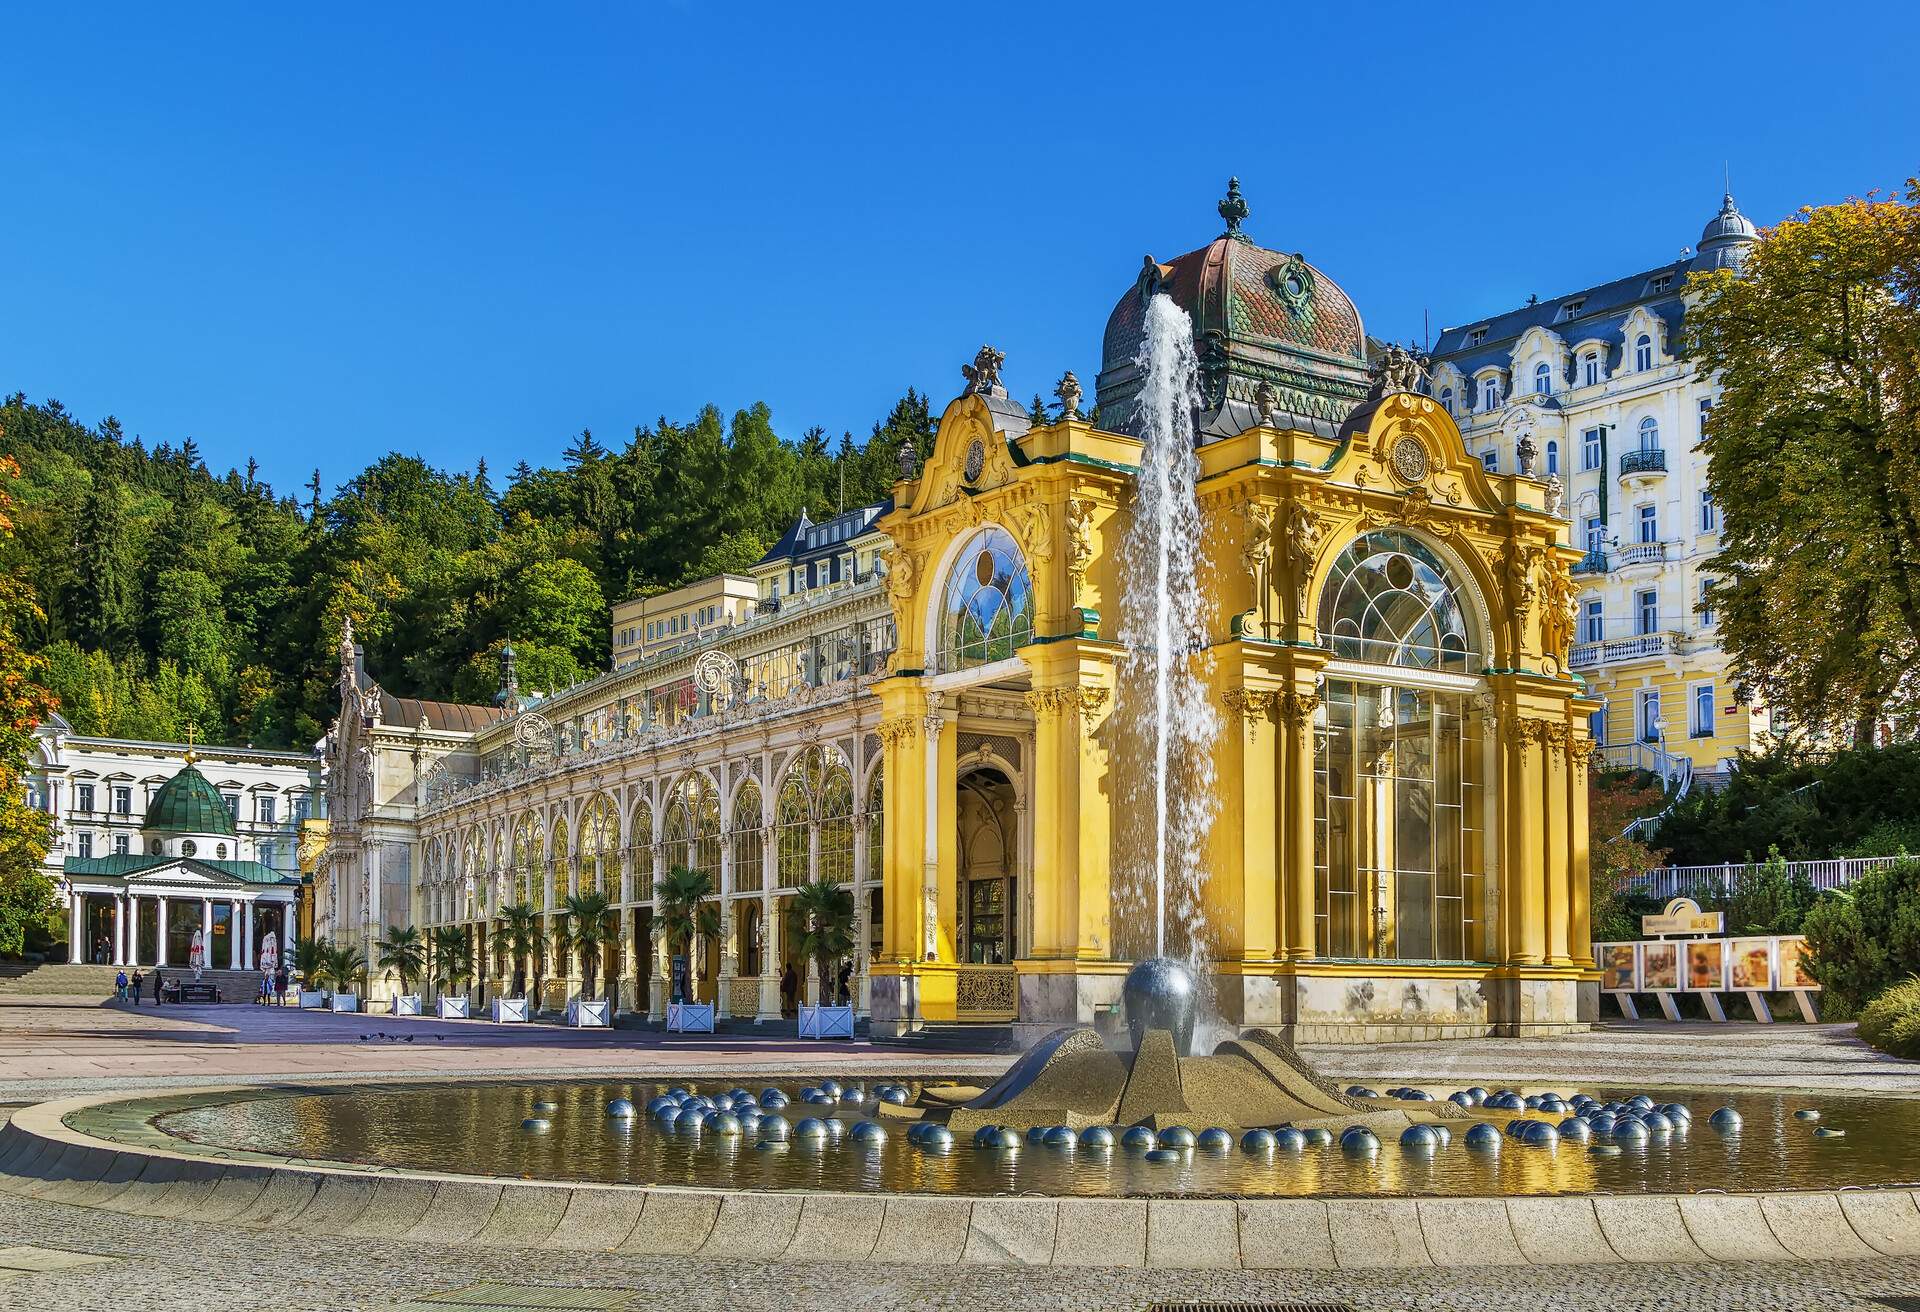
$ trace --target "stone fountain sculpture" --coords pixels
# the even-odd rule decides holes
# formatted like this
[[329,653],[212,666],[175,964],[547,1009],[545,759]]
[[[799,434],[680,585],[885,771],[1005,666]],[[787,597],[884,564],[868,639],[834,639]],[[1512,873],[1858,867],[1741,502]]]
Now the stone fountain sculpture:
[[1184,963],[1159,957],[1135,964],[1126,980],[1123,994],[1132,1052],[1115,1050],[1091,1027],[1062,1027],[1033,1045],[991,1087],[928,1086],[913,1104],[880,1106],[880,1116],[943,1123],[957,1136],[993,1124],[1023,1129],[1039,1126],[1145,1125],[1157,1130],[1177,1125],[1239,1129],[1278,1126],[1342,1128],[1357,1124],[1395,1133],[1411,1124],[1472,1119],[1465,1109],[1450,1103],[1349,1097],[1313,1071],[1282,1035],[1258,1028],[1218,1044],[1211,1055],[1191,1055],[1197,989]]

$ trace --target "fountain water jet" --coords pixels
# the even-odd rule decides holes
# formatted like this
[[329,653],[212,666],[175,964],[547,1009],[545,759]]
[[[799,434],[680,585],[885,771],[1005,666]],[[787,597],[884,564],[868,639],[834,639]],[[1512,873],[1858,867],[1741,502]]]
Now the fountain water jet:
[[1121,549],[1124,595],[1119,637],[1130,652],[1118,704],[1132,740],[1151,747],[1150,764],[1130,777],[1125,791],[1153,821],[1150,872],[1143,859],[1122,883],[1152,887],[1155,955],[1169,956],[1169,924],[1179,926],[1181,955],[1203,992],[1209,989],[1202,856],[1217,805],[1213,750],[1221,723],[1207,693],[1206,606],[1198,572],[1202,528],[1196,493],[1195,417],[1201,404],[1190,316],[1165,294],[1155,294],[1149,302],[1142,346],[1136,362],[1143,378],[1134,423],[1143,446],[1131,518]]

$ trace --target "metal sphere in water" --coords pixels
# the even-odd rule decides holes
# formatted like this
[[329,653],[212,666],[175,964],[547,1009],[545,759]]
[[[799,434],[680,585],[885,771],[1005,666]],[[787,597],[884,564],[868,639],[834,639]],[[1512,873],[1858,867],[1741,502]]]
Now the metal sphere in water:
[[1178,1150],[1157,1147],[1148,1151],[1144,1156],[1144,1160],[1151,1163],[1160,1164],[1178,1163],[1183,1160],[1183,1154]]
[[713,1132],[724,1137],[739,1137],[743,1132],[743,1125],[739,1117],[730,1112],[716,1112],[710,1127]]
[[945,1152],[952,1149],[954,1142],[954,1135],[946,1125],[934,1124],[928,1128],[921,1138],[921,1146],[929,1151]]
[[805,1117],[793,1126],[792,1134],[795,1139],[805,1139],[824,1140],[830,1135],[825,1121],[814,1117]]
[[1723,1134],[1738,1133],[1742,1126],[1742,1118],[1736,1110],[1729,1106],[1723,1106],[1714,1112],[1710,1118],[1710,1126]]
[[1473,1086],[1465,1091],[1476,1106],[1484,1104],[1489,1096],[1488,1090],[1481,1086]]
[[1471,1151],[1483,1153],[1496,1154],[1502,1149],[1502,1134],[1491,1123],[1479,1122],[1469,1128],[1464,1137],[1464,1144]]
[[543,1117],[529,1117],[521,1120],[520,1127],[524,1132],[541,1133],[551,1130],[551,1121]]
[[1184,1126],[1172,1126],[1160,1131],[1158,1138],[1158,1146],[1171,1149],[1190,1149],[1195,1146],[1196,1138],[1192,1130]]
[[1059,1125],[1048,1128],[1043,1136],[1042,1141],[1045,1146],[1059,1150],[1070,1150],[1076,1146],[1078,1137],[1071,1128],[1063,1125]]
[[1274,1132],[1274,1145],[1277,1151],[1298,1152],[1304,1150],[1308,1142],[1305,1134],[1296,1128],[1285,1127]]
[[1243,1152],[1252,1155],[1269,1155],[1276,1151],[1277,1141],[1275,1133],[1260,1127],[1248,1131],[1241,1137],[1240,1146]]
[[1077,1145],[1083,1150],[1110,1151],[1115,1145],[1116,1140],[1112,1128],[1102,1125],[1089,1127],[1080,1132]]
[[1578,1116],[1569,1116],[1559,1123],[1558,1132],[1561,1138],[1574,1142],[1585,1143],[1590,1141],[1593,1135],[1592,1127],[1586,1120]]
[[1793,1114],[1795,1119],[1810,1122],[1817,1122],[1820,1118],[1821,1114],[1818,1110],[1809,1108],[1797,1109]]
[[1308,1145],[1316,1147],[1324,1147],[1333,1143],[1334,1137],[1331,1130],[1325,1127],[1312,1127],[1302,1132]]
[[1459,1091],[1449,1095],[1447,1101],[1463,1108],[1470,1108],[1475,1105],[1470,1095],[1464,1091]]
[[1671,1134],[1675,1128],[1675,1123],[1663,1113],[1656,1110],[1647,1112],[1640,1118],[1652,1136],[1661,1137]]
[[558,1103],[550,1100],[540,1100],[533,1103],[532,1108],[535,1112],[551,1112],[558,1111],[559,1107]]
[[1046,1134],[1051,1127],[1046,1125],[1037,1124],[1028,1128],[1026,1132],[1026,1142],[1033,1144],[1038,1144],[1042,1142]]
[[1380,1096],[1376,1091],[1365,1086],[1355,1084],[1347,1087],[1345,1091],[1347,1097],[1361,1099],[1374,1099]]
[[1120,1141],[1122,1147],[1129,1151],[1142,1152],[1153,1149],[1158,1144],[1154,1130],[1144,1126],[1136,1125],[1126,1128],[1122,1133]]
[[885,1142],[887,1135],[886,1128],[873,1121],[862,1120],[853,1127],[851,1134],[852,1140],[866,1145],[877,1146]]
[[1612,1142],[1624,1148],[1644,1148],[1651,1139],[1650,1132],[1644,1123],[1635,1118],[1623,1118],[1616,1123],[1610,1137]]
[[1814,1132],[1814,1137],[1822,1139],[1830,1139],[1846,1137],[1846,1130],[1823,1125],[1816,1128]]
[[998,1126],[989,1125],[977,1128],[973,1136],[973,1145],[977,1148],[985,1148],[992,1147],[996,1143],[999,1130]]
[[896,1085],[889,1085],[880,1095],[880,1100],[895,1105],[906,1105],[910,1100],[910,1092],[902,1086]]
[[1340,1142],[1342,1152],[1352,1156],[1363,1156],[1377,1154],[1380,1148],[1379,1140],[1372,1130],[1364,1126],[1356,1125],[1344,1130]]
[[1407,1127],[1400,1136],[1400,1145],[1405,1151],[1431,1154],[1440,1148],[1439,1138],[1430,1126],[1423,1124],[1416,1124]]
[[606,1107],[606,1112],[609,1117],[620,1119],[633,1119],[637,1113],[635,1105],[631,1100],[621,1097],[610,1101]]
[[776,1114],[763,1117],[757,1127],[757,1133],[760,1140],[766,1142],[787,1142],[792,1136],[792,1127],[785,1117]]
[[1122,1002],[1134,1051],[1139,1051],[1145,1034],[1152,1030],[1164,1030],[1170,1034],[1177,1056],[1191,1056],[1198,993],[1195,979],[1184,964],[1169,958],[1157,957],[1138,962],[1129,970],[1123,985]]
[[1224,1154],[1232,1149],[1234,1142],[1232,1134],[1224,1128],[1212,1127],[1201,1132],[1196,1138],[1196,1147],[1201,1151],[1216,1154]]
[[1010,1127],[1003,1126],[998,1128],[992,1143],[993,1147],[1003,1151],[1016,1152],[1020,1149],[1022,1141],[1018,1132]]

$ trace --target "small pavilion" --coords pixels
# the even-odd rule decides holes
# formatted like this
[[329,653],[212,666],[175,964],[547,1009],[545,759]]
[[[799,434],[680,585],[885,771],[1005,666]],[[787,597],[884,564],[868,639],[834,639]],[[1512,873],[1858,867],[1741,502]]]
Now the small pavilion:
[[187,966],[194,932],[202,932],[208,969],[256,970],[260,943],[272,931],[283,944],[294,919],[299,882],[258,861],[217,789],[194,764],[198,758],[189,751],[184,767],[156,791],[144,818],[141,837],[145,852],[67,858],[63,868],[70,913],[69,961],[132,966]]

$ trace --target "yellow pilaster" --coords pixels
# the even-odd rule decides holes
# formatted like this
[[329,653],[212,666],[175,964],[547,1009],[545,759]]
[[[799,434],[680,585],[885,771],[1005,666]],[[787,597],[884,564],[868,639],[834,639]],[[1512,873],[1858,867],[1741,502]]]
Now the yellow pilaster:
[[1571,855],[1569,794],[1566,764],[1569,728],[1564,722],[1542,722],[1542,762],[1545,785],[1542,810],[1546,845],[1544,850],[1546,958],[1549,965],[1570,965],[1573,959],[1569,950],[1570,916],[1568,875]]
[[1025,698],[1035,717],[1035,802],[1033,959],[1105,961],[1112,956],[1108,747],[1101,727],[1112,706],[1111,665],[1105,652],[1089,642],[1071,642],[1032,653],[1037,687]]
[[888,808],[883,833],[883,922],[882,953],[885,962],[895,966],[919,961],[924,954],[923,899],[922,895],[924,831],[923,782],[926,771],[921,725],[923,698],[901,679],[881,686],[886,715],[877,728],[882,742]]
[[[1593,747],[1580,722],[1575,722],[1569,744],[1568,799],[1570,840],[1569,847],[1569,932],[1571,953],[1576,964],[1588,968],[1593,967],[1590,853],[1589,838],[1588,773]],[[1594,709],[1576,700],[1573,708],[1583,717]]]
[[1279,877],[1283,890],[1284,931],[1278,946],[1288,960],[1306,961],[1316,956],[1316,909],[1314,751],[1313,723],[1319,700],[1312,679],[1319,665],[1295,660],[1292,686],[1281,690],[1277,709],[1280,732],[1281,847],[1283,857]]
[[1517,708],[1508,719],[1506,739],[1506,858],[1503,864],[1505,940],[1509,965],[1540,965],[1545,960],[1542,804],[1545,793],[1542,766],[1542,721],[1520,715]]

